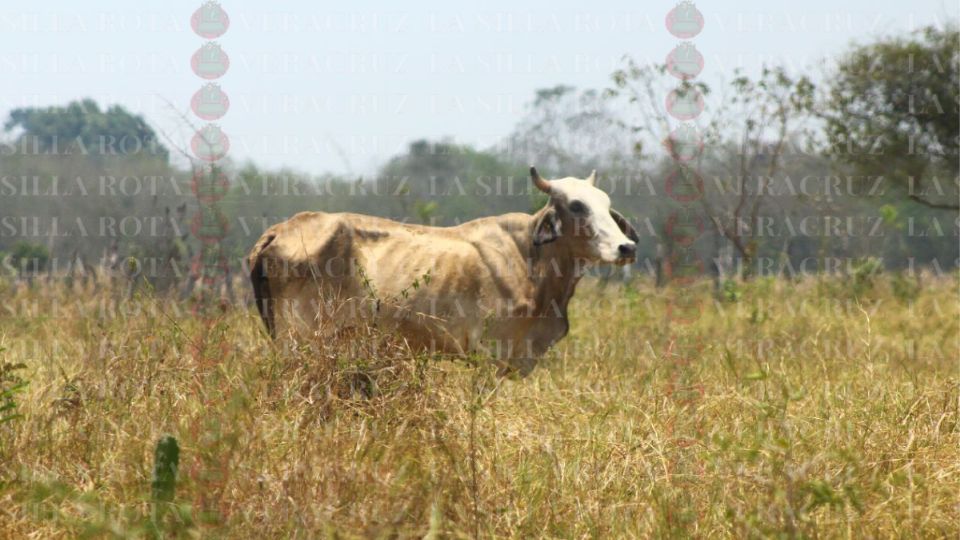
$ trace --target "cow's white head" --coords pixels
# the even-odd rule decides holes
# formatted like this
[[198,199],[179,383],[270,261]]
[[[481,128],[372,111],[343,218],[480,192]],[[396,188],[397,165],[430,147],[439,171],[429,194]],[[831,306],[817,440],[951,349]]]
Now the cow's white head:
[[574,256],[592,261],[618,264],[623,265],[634,261],[636,256],[637,233],[620,213],[612,209],[609,196],[595,186],[596,170],[586,180],[570,177],[548,181],[540,177],[535,168],[531,166],[531,179],[537,188],[550,196],[550,202],[534,228],[534,244],[541,245],[563,238],[565,244]]

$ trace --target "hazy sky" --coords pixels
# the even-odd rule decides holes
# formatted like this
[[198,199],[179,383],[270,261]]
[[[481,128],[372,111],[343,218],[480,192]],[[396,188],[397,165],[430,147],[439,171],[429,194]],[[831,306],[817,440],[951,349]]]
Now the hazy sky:
[[[482,9],[433,0],[337,2],[300,1],[221,0],[232,21],[228,32],[218,40],[231,58],[230,70],[218,81],[231,100],[231,109],[219,123],[231,138],[231,158],[314,173],[328,171],[367,174],[414,138],[452,136],[459,141],[486,147],[510,132],[536,89],[562,83],[584,88],[605,88],[624,54],[659,63],[679,41],[666,31],[663,18],[676,3],[606,0],[602,2],[486,0]],[[59,104],[89,96],[104,104],[121,104],[184,144],[192,134],[179,113],[202,125],[189,111],[190,96],[205,83],[190,70],[190,56],[206,41],[192,32],[188,21],[202,1],[173,0],[166,2],[48,0],[34,3],[5,2],[0,15],[0,117],[14,107]],[[706,19],[705,31],[691,40],[707,59],[702,79],[714,83],[738,66],[754,73],[762,63],[784,63],[794,70],[819,73],[847,44],[957,18],[957,2],[857,0],[845,2],[814,0],[784,2],[752,1],[696,2]]]

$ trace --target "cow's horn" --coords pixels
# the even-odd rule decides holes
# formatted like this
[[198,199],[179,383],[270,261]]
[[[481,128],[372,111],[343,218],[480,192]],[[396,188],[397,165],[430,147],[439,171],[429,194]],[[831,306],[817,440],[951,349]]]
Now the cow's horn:
[[551,187],[548,181],[542,178],[537,171],[535,167],[531,166],[530,171],[532,181],[535,186],[541,191],[545,193],[551,193]]
[[586,180],[587,183],[592,186],[595,185],[596,177],[596,170],[593,170]]

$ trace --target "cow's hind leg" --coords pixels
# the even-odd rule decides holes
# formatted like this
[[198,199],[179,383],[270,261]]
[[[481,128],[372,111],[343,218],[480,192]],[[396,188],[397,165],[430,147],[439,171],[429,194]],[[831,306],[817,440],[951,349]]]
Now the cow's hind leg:
[[250,276],[256,304],[258,311],[271,338],[276,338],[276,331],[274,309],[269,282],[266,272],[265,261],[262,255],[263,250],[268,247],[275,237],[271,235],[263,238],[255,247],[250,258]]

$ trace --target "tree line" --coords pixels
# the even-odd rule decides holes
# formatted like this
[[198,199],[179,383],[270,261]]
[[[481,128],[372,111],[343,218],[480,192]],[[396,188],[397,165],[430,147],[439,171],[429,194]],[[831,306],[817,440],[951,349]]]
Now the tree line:
[[[585,176],[597,168],[600,183],[641,235],[638,266],[654,275],[677,243],[693,239],[697,255],[710,263],[702,270],[725,276],[826,272],[873,257],[889,269],[928,268],[940,273],[957,268],[960,84],[957,28],[931,28],[848,48],[824,83],[816,85],[809,77],[770,65],[753,77],[738,73],[722,88],[687,82],[677,91],[702,96],[710,106],[696,129],[705,146],[688,168],[679,170],[670,156],[675,140],[663,98],[677,86],[661,65],[641,65],[627,56],[605,89],[581,89],[563,85],[537,90],[525,114],[499,144],[489,148],[475,148],[452,140],[413,140],[405,152],[388,160],[374,176],[310,175],[290,170],[264,170],[252,163],[222,163],[231,185],[217,204],[228,218],[229,230],[223,241],[235,269],[262,229],[299,211],[349,211],[436,225],[450,225],[486,215],[534,211],[544,200],[530,188],[526,170],[532,162],[549,176]],[[185,281],[198,248],[192,218],[200,210],[192,188],[193,172],[171,164],[169,142],[164,143],[144,119],[116,105],[105,109],[87,98],[61,107],[15,109],[8,115],[0,155],[0,276],[28,276],[50,270],[72,274],[99,267],[130,275],[124,261],[137,260],[138,269],[153,286],[163,288]],[[675,194],[666,193],[671,177],[695,171],[704,195],[678,215]]]

